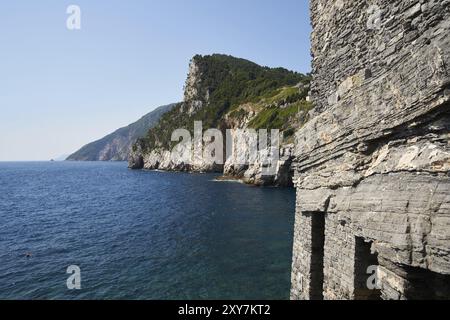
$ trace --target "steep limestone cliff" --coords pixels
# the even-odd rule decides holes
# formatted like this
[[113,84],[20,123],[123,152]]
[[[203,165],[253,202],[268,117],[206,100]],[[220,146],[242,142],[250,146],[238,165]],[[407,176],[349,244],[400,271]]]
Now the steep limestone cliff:
[[[185,87],[184,101],[178,105],[170,112],[163,116],[157,126],[149,131],[146,137],[140,140],[134,145],[129,158],[129,167],[135,169],[156,169],[172,171],[223,172],[225,176],[242,179],[246,182],[259,185],[291,185],[293,172],[291,168],[294,130],[304,124],[307,120],[311,104],[305,100],[309,87],[309,77],[280,68],[263,67],[246,60],[223,55],[213,55],[211,56],[195,56],[191,61]],[[193,153],[189,159],[178,157],[171,157],[171,151],[176,143],[171,141],[171,136],[175,129],[186,129],[193,134],[194,121],[202,121],[203,131],[212,128],[219,129],[223,134],[224,141],[227,136],[227,129],[240,129],[244,130],[255,129],[279,129],[285,138],[281,149],[282,155],[277,165],[276,173],[272,175],[263,174],[262,169],[265,164],[256,161],[245,164],[235,161],[234,154],[227,158],[224,163],[210,163]],[[232,134],[232,139],[224,142],[224,156],[227,148],[240,153],[247,152],[248,146],[243,140],[238,141]],[[193,141],[202,148],[202,141]]]

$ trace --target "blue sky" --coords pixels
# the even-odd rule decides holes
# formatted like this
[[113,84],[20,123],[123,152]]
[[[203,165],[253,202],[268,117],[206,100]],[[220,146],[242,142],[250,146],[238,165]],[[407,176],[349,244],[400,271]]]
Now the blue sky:
[[[307,0],[133,0],[126,1],[110,0],[50,0],[32,1],[1,1],[0,9],[0,161],[31,160],[45,160],[74,152],[82,146],[136,120],[158,106],[180,101],[190,58],[196,54],[224,53],[250,60],[262,65],[274,67],[280,66],[301,72],[310,72],[310,26]],[[81,30],[69,31],[66,27],[66,8],[74,3],[81,8]]]

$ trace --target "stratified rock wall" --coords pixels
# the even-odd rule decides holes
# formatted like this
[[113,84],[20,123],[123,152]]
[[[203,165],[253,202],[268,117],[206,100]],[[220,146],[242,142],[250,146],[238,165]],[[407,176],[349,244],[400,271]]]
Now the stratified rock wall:
[[[292,278],[291,299],[387,299],[450,298],[450,134],[450,0],[396,0],[350,1],[311,0],[313,71],[311,95],[316,107],[311,113],[312,118],[297,135],[295,181],[297,188],[297,201]],[[377,265],[379,286],[372,291],[367,287],[368,271],[372,265]]]

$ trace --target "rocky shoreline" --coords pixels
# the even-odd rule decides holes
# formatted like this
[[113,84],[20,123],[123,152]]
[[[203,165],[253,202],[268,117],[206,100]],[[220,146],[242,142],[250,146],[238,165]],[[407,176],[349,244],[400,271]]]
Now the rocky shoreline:
[[264,175],[262,171],[264,166],[258,162],[248,165],[237,164],[233,158],[227,160],[224,165],[209,164],[199,161],[188,164],[182,161],[177,161],[172,159],[170,151],[166,150],[153,150],[150,154],[146,154],[138,150],[131,152],[129,157],[128,168],[136,170],[140,169],[149,170],[158,170],[172,172],[216,173],[221,173],[224,179],[240,180],[244,183],[259,186],[293,187],[293,167],[294,159],[293,155],[294,145],[290,145],[280,148],[280,158],[277,162],[274,175]]

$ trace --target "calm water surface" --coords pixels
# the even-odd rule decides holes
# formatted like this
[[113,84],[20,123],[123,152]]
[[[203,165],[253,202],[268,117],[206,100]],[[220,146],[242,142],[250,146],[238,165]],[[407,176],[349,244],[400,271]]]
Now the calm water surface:
[[[126,163],[0,163],[0,299],[289,299],[292,239],[293,234],[295,191],[290,189],[258,188],[230,182],[214,182],[215,175],[178,174],[127,170]],[[66,286],[66,268],[72,264],[81,267],[81,291],[69,291]]]

